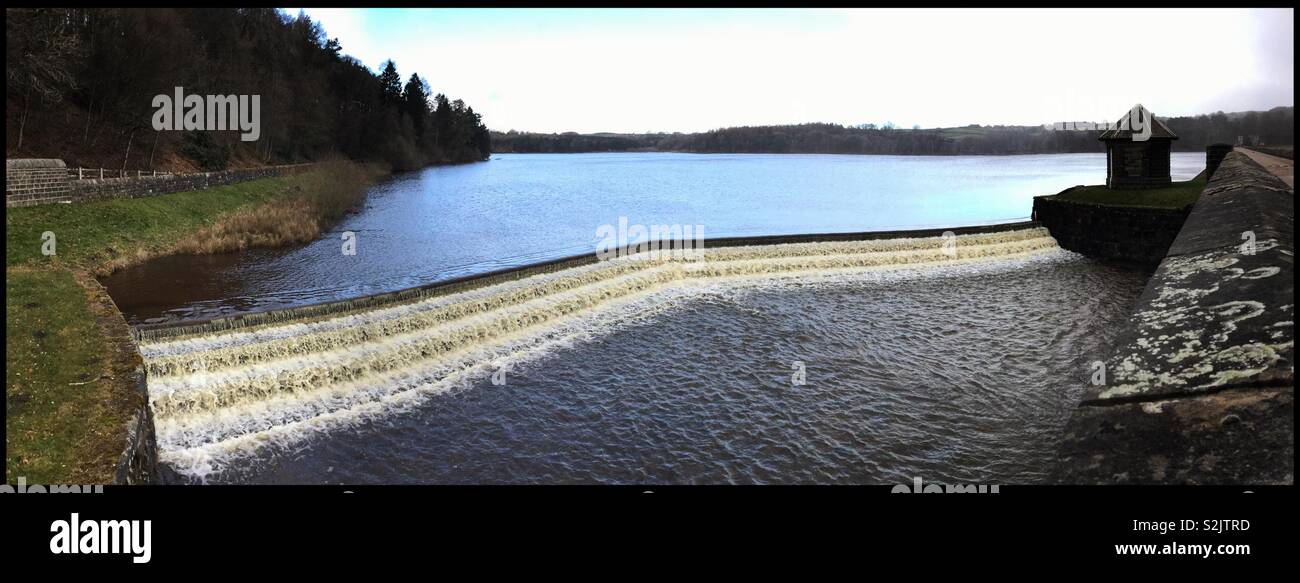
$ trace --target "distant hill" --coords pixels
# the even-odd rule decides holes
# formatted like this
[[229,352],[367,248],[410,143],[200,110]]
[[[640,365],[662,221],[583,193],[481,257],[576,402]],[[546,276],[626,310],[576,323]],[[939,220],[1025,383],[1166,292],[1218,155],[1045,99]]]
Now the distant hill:
[[[590,134],[545,134],[513,131],[492,133],[493,152],[548,153],[658,151],[713,153],[814,153],[924,155],[982,155],[1102,152],[1097,140],[1100,132],[1053,131],[1040,126],[970,126],[930,129],[883,128],[872,125],[849,126],[827,123],[810,123],[795,125],[730,127],[699,133],[674,133],[622,134],[605,132]],[[1218,142],[1235,143],[1238,136],[1255,136],[1262,144],[1293,144],[1294,107],[1286,106],[1268,110],[1161,118],[1180,138],[1174,142],[1174,151],[1203,151],[1206,145]]]

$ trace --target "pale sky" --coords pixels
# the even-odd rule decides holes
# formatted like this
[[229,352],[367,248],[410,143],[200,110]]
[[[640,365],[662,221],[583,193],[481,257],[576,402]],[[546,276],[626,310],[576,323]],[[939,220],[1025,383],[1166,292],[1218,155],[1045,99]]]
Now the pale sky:
[[415,71],[436,91],[467,101],[493,130],[602,132],[701,131],[728,126],[823,122],[848,124],[892,122],[901,127],[947,127],[974,123],[1032,125],[1065,121],[1113,121],[1138,102],[1160,117],[1264,109],[1294,103],[1294,9],[1162,9],[1134,10],[778,9],[326,9],[305,9],[350,54],[375,70],[387,58],[395,59],[404,80]]

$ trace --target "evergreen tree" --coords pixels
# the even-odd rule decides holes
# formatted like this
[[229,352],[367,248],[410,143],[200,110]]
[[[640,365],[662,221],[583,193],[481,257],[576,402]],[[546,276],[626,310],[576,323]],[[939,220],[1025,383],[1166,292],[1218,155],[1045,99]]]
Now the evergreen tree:
[[379,77],[382,94],[387,102],[394,104],[399,103],[402,93],[402,86],[399,73],[396,68],[395,62],[390,59],[385,62],[384,67]]
[[443,94],[439,93],[435,98],[435,109],[433,114],[435,137],[435,144],[441,150],[445,150],[450,141],[452,129],[452,112],[451,105],[447,97]]
[[428,84],[417,75],[413,73],[404,88],[402,98],[402,105],[403,113],[411,119],[417,136],[423,136],[429,107],[428,98]]

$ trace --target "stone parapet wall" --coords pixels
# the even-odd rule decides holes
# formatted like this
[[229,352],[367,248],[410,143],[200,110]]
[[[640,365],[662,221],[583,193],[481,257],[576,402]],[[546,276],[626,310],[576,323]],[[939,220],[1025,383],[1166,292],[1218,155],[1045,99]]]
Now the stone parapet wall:
[[63,202],[79,202],[108,198],[134,198],[197,190],[296,173],[311,168],[312,164],[283,165],[244,169],[176,174],[144,175],[99,178],[102,173],[79,172],[67,169],[62,160],[7,160],[6,177],[6,208]]

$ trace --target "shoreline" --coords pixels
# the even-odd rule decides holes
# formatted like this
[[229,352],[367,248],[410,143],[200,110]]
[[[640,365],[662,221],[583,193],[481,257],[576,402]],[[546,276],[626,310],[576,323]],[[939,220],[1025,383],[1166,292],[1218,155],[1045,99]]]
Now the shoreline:
[[[6,482],[22,477],[31,483],[132,483],[147,479],[152,466],[136,459],[137,451],[150,449],[151,426],[141,358],[126,319],[98,280],[98,275],[153,257],[179,253],[185,242],[241,213],[257,214],[305,194],[290,189],[304,180],[297,175],[262,179],[204,189],[139,198],[111,199],[6,209],[6,325]],[[36,252],[47,241],[43,233],[54,233],[54,256]]]

